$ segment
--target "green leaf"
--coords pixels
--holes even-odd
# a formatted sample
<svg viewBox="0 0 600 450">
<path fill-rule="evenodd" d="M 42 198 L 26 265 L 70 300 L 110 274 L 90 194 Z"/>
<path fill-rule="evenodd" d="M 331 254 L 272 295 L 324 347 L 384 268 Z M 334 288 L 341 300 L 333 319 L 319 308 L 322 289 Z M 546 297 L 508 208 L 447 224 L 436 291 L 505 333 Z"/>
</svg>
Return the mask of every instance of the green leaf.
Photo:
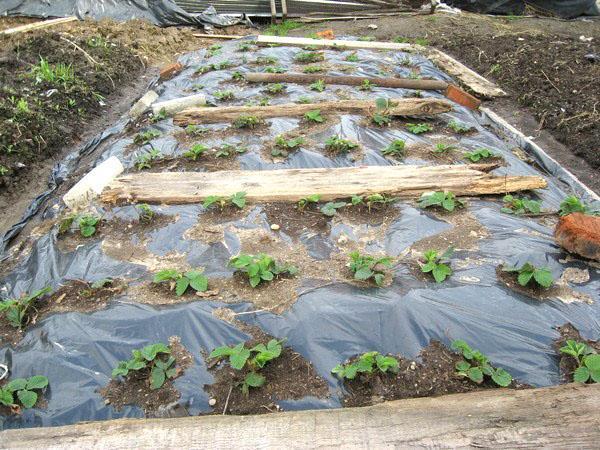
<svg viewBox="0 0 600 450">
<path fill-rule="evenodd" d="M 237 370 L 241 370 L 250 356 L 250 350 L 245 348 L 241 348 L 235 353 L 231 354 L 229 360 L 232 367 Z M 236 349 L 240 348 L 238 346 Z"/>
<path fill-rule="evenodd" d="M 534 275 L 534 272 L 520 272 L 518 276 L 517 280 L 520 285 L 525 286 L 527 285 Z"/>
<path fill-rule="evenodd" d="M 471 367 L 467 372 L 467 376 L 473 381 L 479 384 L 483 381 L 483 374 L 482 370 L 478 367 Z"/>
<path fill-rule="evenodd" d="M 35 392 L 27 390 L 21 390 L 17 392 L 17 396 L 18 398 L 25 408 L 32 408 L 35 404 L 37 402 L 38 396 Z"/>
<path fill-rule="evenodd" d="M 156 366 L 154 366 L 151 371 L 151 375 L 150 377 L 151 381 L 150 385 L 151 389 L 155 390 L 158 389 L 163 386 L 164 383 L 166 379 L 166 375 L 164 370 Z"/>
<path fill-rule="evenodd" d="M 346 378 L 350 380 L 355 378 L 358 372 L 359 367 L 355 364 L 353 364 L 345 367 L 345 372 L 344 374 L 345 378 Z"/>
<path fill-rule="evenodd" d="M 215 348 L 210 354 L 209 357 L 210 359 L 215 358 L 221 358 L 226 356 L 230 356 L 233 352 L 234 351 L 231 347 L 225 346 Z"/>
<path fill-rule="evenodd" d="M 231 202 L 240 209 L 241 209 L 245 206 L 246 202 L 246 192 L 236 192 L 231 198 Z"/>
<path fill-rule="evenodd" d="M 4 388 L 12 392 L 13 392 L 21 390 L 26 389 L 27 384 L 27 380 L 23 378 L 20 378 L 10 381 Z"/>
<path fill-rule="evenodd" d="M 377 286 L 382 286 L 385 279 L 385 275 L 378 273 L 373 276 L 375 282 Z"/>
<path fill-rule="evenodd" d="M 179 272 L 175 269 L 166 269 L 161 271 L 160 271 L 154 275 L 153 281 L 154 283 L 158 283 L 179 278 Z"/>
<path fill-rule="evenodd" d="M 585 357 L 584 362 L 585 366 L 592 371 L 600 371 L 600 355 L 593 354 Z"/>
<path fill-rule="evenodd" d="M 452 212 L 455 208 L 455 202 L 453 199 L 449 198 L 445 199 L 444 199 L 442 203 L 442 207 L 448 211 Z"/>
<path fill-rule="evenodd" d="M 171 350 L 165 344 L 161 343 L 152 344 L 147 346 L 140 350 L 141 356 L 148 361 L 154 360 L 159 353 L 171 354 Z"/>
<path fill-rule="evenodd" d="M 143 361 L 135 360 L 131 360 L 127 362 L 126 369 L 129 370 L 140 370 L 146 367 L 146 363 Z"/>
<path fill-rule="evenodd" d="M 186 274 L 190 280 L 190 285 L 195 291 L 200 292 L 205 292 L 208 288 L 208 278 L 201 273 L 194 273 L 193 276 L 190 276 L 191 272 Z"/>
<path fill-rule="evenodd" d="M 262 280 L 269 281 L 273 280 L 274 276 L 272 272 L 269 271 L 265 271 L 261 273 L 260 277 Z"/>
<path fill-rule="evenodd" d="M 433 270 L 432 271 L 433 276 L 436 282 L 440 283 L 444 281 L 450 274 L 451 276 L 452 271 L 448 265 L 444 264 L 437 264 Z"/>
<path fill-rule="evenodd" d="M 360 267 L 354 274 L 354 279 L 363 281 L 367 280 L 374 274 L 372 270 L 368 267 Z"/>
<path fill-rule="evenodd" d="M 190 281 L 186 276 L 179 278 L 176 283 L 176 295 L 178 296 L 182 296 L 186 291 L 190 284 Z"/>
<path fill-rule="evenodd" d="M 512 381 L 512 377 L 508 372 L 503 369 L 499 368 L 497 368 L 491 375 L 492 379 L 496 384 L 500 386 L 505 387 L 509 386 Z"/>
<path fill-rule="evenodd" d="M 580 368 L 576 369 L 573 375 L 573 381 L 576 382 L 582 383 L 586 383 L 590 377 L 590 372 L 588 368 L 586 367 L 578 367 Z"/>
<path fill-rule="evenodd" d="M 4 389 L 0 388 L 0 404 L 2 404 L 6 406 L 10 406 L 13 405 L 14 401 L 13 393 L 7 389 Z"/>
<path fill-rule="evenodd" d="M 244 380 L 245 384 L 246 384 L 251 387 L 260 387 L 264 385 L 266 380 L 265 377 L 255 372 L 249 372 L 246 376 Z"/>
<path fill-rule="evenodd" d="M 467 373 L 466 372 L 471 366 L 472 365 L 465 361 L 461 361 L 457 363 L 456 363 L 455 367 L 458 371 Z"/>
<path fill-rule="evenodd" d="M 28 379 L 26 389 L 41 389 L 45 388 L 48 384 L 48 378 L 44 376 L 38 375 L 37 376 L 33 376 Z"/>
<path fill-rule="evenodd" d="M 553 277 L 551 271 L 547 268 L 540 268 L 542 269 L 537 269 L 533 272 L 533 276 L 536 282 L 540 285 L 546 288 L 550 287 L 553 283 Z"/>
<path fill-rule="evenodd" d="M 249 276 L 249 281 L 252 288 L 254 288 L 259 285 L 261 281 L 261 277 L 259 276 L 251 276 L 250 278 Z"/>
</svg>

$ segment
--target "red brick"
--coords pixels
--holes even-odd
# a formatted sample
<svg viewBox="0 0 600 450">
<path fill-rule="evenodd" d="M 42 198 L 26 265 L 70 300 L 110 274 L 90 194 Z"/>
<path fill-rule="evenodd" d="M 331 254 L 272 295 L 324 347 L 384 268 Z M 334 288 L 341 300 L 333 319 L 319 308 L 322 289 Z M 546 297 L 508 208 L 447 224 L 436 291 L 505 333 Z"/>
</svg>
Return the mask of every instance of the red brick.
<svg viewBox="0 0 600 450">
<path fill-rule="evenodd" d="M 557 243 L 566 250 L 584 257 L 598 261 L 600 261 L 600 217 L 591 216 L 580 213 L 574 213 L 560 218 L 555 230 L 554 236 Z"/>
<path fill-rule="evenodd" d="M 160 70 L 160 79 L 162 80 L 166 80 L 171 78 L 177 74 L 183 69 L 183 65 L 182 64 L 177 62 L 178 63 L 172 63 L 165 66 Z"/>
</svg>

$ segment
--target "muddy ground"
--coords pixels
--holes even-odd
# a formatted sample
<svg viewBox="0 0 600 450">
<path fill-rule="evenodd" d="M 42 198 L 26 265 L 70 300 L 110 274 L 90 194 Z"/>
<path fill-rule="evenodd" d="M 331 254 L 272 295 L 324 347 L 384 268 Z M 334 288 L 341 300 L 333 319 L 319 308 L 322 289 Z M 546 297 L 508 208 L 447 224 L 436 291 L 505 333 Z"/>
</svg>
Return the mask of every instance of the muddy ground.
<svg viewBox="0 0 600 450">
<path fill-rule="evenodd" d="M 0 150 L 0 163 L 9 169 L 0 182 L 0 234 L 19 220 L 30 201 L 44 190 L 53 164 L 86 140 L 116 121 L 143 92 L 159 66 L 176 59 L 179 54 L 209 45 L 215 41 L 196 37 L 200 30 L 187 27 L 159 28 L 140 21 L 123 23 L 86 21 L 59 25 L 53 28 L 0 38 L 0 74 L 4 71 L 3 83 L 16 92 L 0 92 L 0 120 L 3 127 L 10 126 L 14 132 L 13 118 L 47 122 L 37 134 L 28 128 L 24 131 L 40 138 L 31 137 L 24 145 L 18 137 L 23 127 L 18 127 L 12 139 L 28 148 L 15 154 Z M 497 83 L 508 92 L 509 98 L 491 101 L 489 105 L 530 135 L 552 156 L 594 190 L 600 191 L 600 108 L 600 85 L 593 81 L 600 79 L 600 63 L 590 61 L 584 56 L 598 53 L 600 30 L 597 21 L 564 21 L 548 18 L 489 17 L 471 14 L 451 15 L 441 13 L 431 16 L 385 17 L 371 20 L 341 21 L 306 24 L 289 34 L 308 37 L 318 30 L 331 29 L 338 35 L 371 36 L 380 40 L 414 41 L 418 37 L 444 50 Z M 52 87 L 36 84 L 30 69 L 44 55 L 51 63 L 70 62 L 84 83 L 89 98 L 81 98 L 82 112 L 75 114 L 67 108 L 73 96 L 44 98 L 39 95 Z M 85 55 L 63 39 L 77 43 L 104 66 L 114 83 L 93 69 Z M 22 95 L 33 97 L 28 103 L 35 117 L 28 117 L 31 113 L 18 113 L 16 103 Z M 0 29 L 29 22 L 27 18 L 1 18 Z M 257 30 L 236 26 L 220 31 L 229 34 L 249 34 Z M 59 98 L 66 103 L 54 112 L 45 107 Z M 82 166 L 65 185 L 71 185 L 87 171 Z M 119 56 L 115 60 L 102 56 L 107 50 L 103 42 L 109 42 L 108 51 Z M 35 99 L 41 99 L 42 118 L 37 119 Z M 103 95 L 103 106 L 94 100 L 93 91 Z M 14 48 L 31 49 L 15 56 Z M 54 45 L 35 46 L 36 42 L 50 42 Z M 47 136 L 49 123 L 55 129 Z M 91 154 L 83 166 L 94 160 Z"/>
</svg>

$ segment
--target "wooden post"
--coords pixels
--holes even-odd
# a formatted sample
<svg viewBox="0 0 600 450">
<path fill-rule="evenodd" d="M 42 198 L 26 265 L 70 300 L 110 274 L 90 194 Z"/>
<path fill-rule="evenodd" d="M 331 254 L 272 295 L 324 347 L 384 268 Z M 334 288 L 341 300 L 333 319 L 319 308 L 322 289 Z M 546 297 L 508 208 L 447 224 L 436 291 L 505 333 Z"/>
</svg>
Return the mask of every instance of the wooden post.
<svg viewBox="0 0 600 450">
<path fill-rule="evenodd" d="M 287 0 L 281 0 L 282 13 L 282 17 L 284 21 L 287 19 L 287 13 L 288 15 L 287 6 Z"/>
<path fill-rule="evenodd" d="M 271 22 L 272 24 L 276 24 L 277 22 L 277 16 L 276 5 L 275 0 L 270 0 L 271 18 Z"/>
<path fill-rule="evenodd" d="M 446 90 L 448 87 L 448 83 L 444 81 L 436 80 L 397 78 L 387 77 L 383 78 L 352 76 L 330 76 L 315 74 L 274 73 L 253 73 L 244 74 L 246 81 L 253 82 L 280 83 L 285 82 L 301 84 L 308 84 L 313 83 L 318 80 L 322 80 L 328 84 L 360 86 L 367 80 L 375 86 L 390 88 L 398 88 L 428 90 Z"/>
</svg>

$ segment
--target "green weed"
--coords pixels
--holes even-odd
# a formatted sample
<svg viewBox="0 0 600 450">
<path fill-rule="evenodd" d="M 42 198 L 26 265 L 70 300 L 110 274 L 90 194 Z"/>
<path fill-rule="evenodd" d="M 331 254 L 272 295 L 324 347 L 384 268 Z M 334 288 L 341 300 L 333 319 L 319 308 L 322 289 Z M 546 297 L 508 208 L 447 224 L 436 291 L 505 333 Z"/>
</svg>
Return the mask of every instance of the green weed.
<svg viewBox="0 0 600 450">
<path fill-rule="evenodd" d="M 302 23 L 289 20 L 285 20 L 278 24 L 272 24 L 265 30 L 265 34 L 271 35 L 282 36 L 287 36 L 288 32 L 297 29 L 304 27 Z"/>
<path fill-rule="evenodd" d="M 311 204 L 317 204 L 320 200 L 321 197 L 320 194 L 313 194 L 303 198 L 297 202 L 298 210 L 302 211 L 307 206 Z"/>
<path fill-rule="evenodd" d="M 219 91 L 215 91 L 213 94 L 214 97 L 220 100 L 231 100 L 235 98 L 233 91 L 229 90 L 221 90 Z"/>
<path fill-rule="evenodd" d="M 63 63 L 59 63 L 55 65 L 50 65 L 44 58 L 40 57 L 40 62 L 32 67 L 32 75 L 35 77 L 36 83 L 46 82 L 47 83 L 57 85 L 61 84 L 66 88 L 67 86 L 75 83 L 75 75 L 72 66 Z"/>
<path fill-rule="evenodd" d="M 321 213 L 329 217 L 333 217 L 336 214 L 337 210 L 347 205 L 346 204 L 345 202 L 328 202 L 320 208 Z"/>
<path fill-rule="evenodd" d="M 282 67 L 278 66 L 268 66 L 264 68 L 264 72 L 269 73 L 285 73 L 286 71 L 286 69 Z"/>
<path fill-rule="evenodd" d="M 137 205 L 137 209 L 140 221 L 145 222 L 151 222 L 155 215 L 155 213 L 148 204 L 142 203 L 144 204 L 141 204 Z"/>
<path fill-rule="evenodd" d="M 221 158 L 226 158 L 235 154 L 242 154 L 247 152 L 247 148 L 242 146 L 232 144 L 224 143 L 216 153 L 215 156 Z"/>
<path fill-rule="evenodd" d="M 280 156 L 287 157 L 290 150 L 294 150 L 301 146 L 305 142 L 303 137 L 298 137 L 290 139 L 285 139 L 285 136 L 280 135 L 275 138 L 275 148 L 271 151 L 272 156 Z"/>
<path fill-rule="evenodd" d="M 359 58 L 356 52 L 353 52 L 351 53 L 345 57 L 345 60 L 349 62 L 358 62 L 359 60 Z"/>
</svg>

